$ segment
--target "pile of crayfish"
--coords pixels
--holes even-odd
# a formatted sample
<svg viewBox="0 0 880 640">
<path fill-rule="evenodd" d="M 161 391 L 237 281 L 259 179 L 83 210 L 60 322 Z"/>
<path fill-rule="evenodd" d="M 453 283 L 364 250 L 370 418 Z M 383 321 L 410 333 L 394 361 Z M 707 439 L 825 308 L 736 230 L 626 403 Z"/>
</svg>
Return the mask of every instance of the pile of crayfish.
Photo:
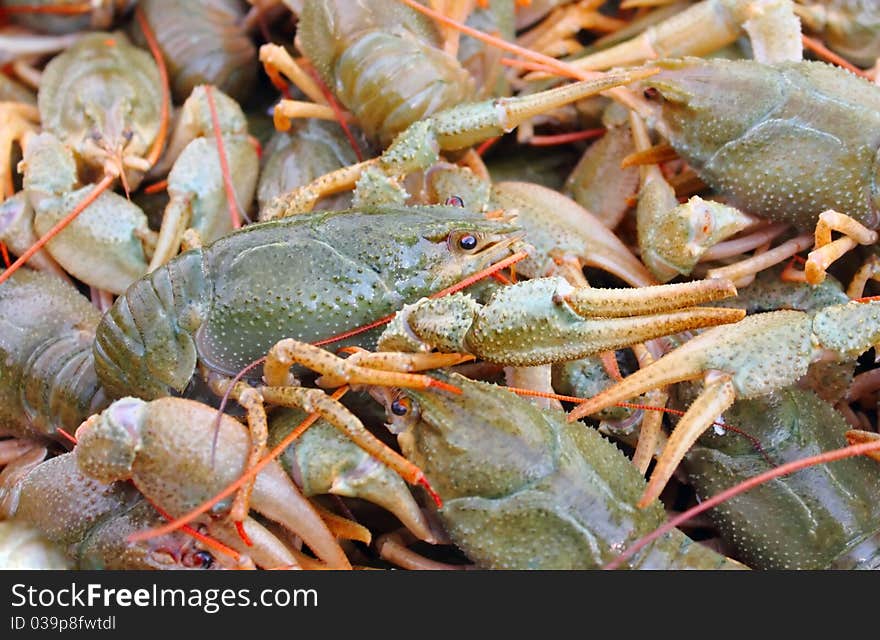
<svg viewBox="0 0 880 640">
<path fill-rule="evenodd" d="M 880 569 L 880 316 L 878 236 L 880 225 L 880 4 L 871 0 L 250 0 L 5 0 L 0 12 L 0 389 L 0 566 L 7 568 L 516 569 Z"/>
</svg>

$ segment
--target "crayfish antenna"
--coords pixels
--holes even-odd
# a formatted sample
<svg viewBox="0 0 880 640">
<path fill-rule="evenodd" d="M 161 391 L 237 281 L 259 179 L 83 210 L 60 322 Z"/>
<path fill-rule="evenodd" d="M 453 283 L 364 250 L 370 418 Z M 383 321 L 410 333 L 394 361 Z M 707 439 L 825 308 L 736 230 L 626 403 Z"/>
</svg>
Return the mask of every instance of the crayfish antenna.
<svg viewBox="0 0 880 640">
<path fill-rule="evenodd" d="M 212 85 L 205 85 L 205 93 L 209 108 L 214 136 L 220 163 L 232 227 L 236 229 L 241 228 L 241 220 L 243 216 L 231 178 L 229 167 L 213 93 Z"/>
<path fill-rule="evenodd" d="M 77 216 L 97 199 L 107 188 L 111 186 L 115 179 L 114 175 L 105 175 L 76 207 L 56 224 L 24 252 L 20 256 L 13 264 L 0 275 L 0 285 L 6 280 L 25 263 L 47 243 L 70 224 Z"/>
<path fill-rule="evenodd" d="M 134 15 L 144 35 L 151 53 L 157 65 L 160 77 L 162 95 L 160 117 L 160 126 L 155 140 L 146 157 L 146 161 L 151 167 L 155 165 L 163 151 L 167 137 L 170 115 L 170 86 L 167 68 L 154 33 L 143 13 L 142 7 L 136 6 Z"/>
</svg>

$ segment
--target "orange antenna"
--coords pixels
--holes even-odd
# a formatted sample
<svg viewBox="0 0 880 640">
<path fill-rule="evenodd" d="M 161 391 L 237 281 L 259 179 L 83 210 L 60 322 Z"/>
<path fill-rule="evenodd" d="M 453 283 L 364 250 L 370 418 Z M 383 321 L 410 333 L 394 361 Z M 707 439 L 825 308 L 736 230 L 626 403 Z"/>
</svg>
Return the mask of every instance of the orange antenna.
<svg viewBox="0 0 880 640">
<path fill-rule="evenodd" d="M 500 385 L 502 387 L 518 395 L 551 399 L 579 404 L 585 402 L 586 398 L 562 395 L 554 393 Z M 771 467 L 773 462 L 766 453 L 761 444 L 759 439 L 744 430 L 716 420 L 712 424 L 726 430 L 742 436 L 749 440 L 758 452 Z M 614 406 L 650 411 L 657 411 L 679 416 L 683 416 L 686 412 L 670 408 L 624 402 L 617 402 Z"/>
<path fill-rule="evenodd" d="M 811 51 L 824 60 L 839 66 L 861 77 L 871 81 L 872 79 L 867 72 L 855 66 L 845 59 L 829 49 L 820 40 L 802 34 L 802 41 L 805 48 Z"/>
<path fill-rule="evenodd" d="M 155 164 L 162 152 L 167 135 L 170 109 L 170 92 L 167 68 L 156 38 L 140 7 L 138 5 L 135 9 L 135 16 L 144 35 L 151 53 L 156 63 L 160 76 L 162 94 L 160 116 L 160 126 L 155 140 L 145 159 L 151 166 Z"/>
<path fill-rule="evenodd" d="M 214 434 L 212 442 L 211 459 L 212 468 L 215 463 L 215 456 L 221 421 L 225 407 L 227 404 L 233 389 L 243 376 L 260 364 L 264 363 L 267 358 L 263 356 L 245 366 L 236 374 L 227 387 L 222 397 L 221 402 L 218 408 L 214 423 Z"/>
<path fill-rule="evenodd" d="M 0 14 L 40 14 L 75 15 L 90 13 L 93 9 L 93 2 L 82 2 L 77 4 L 55 5 L 25 5 L 0 8 Z"/>
<path fill-rule="evenodd" d="M 237 197 L 231 179 L 225 147 L 220 129 L 219 119 L 213 94 L 213 87 L 210 85 L 205 85 L 205 93 L 208 104 L 212 122 L 212 126 L 215 138 L 227 200 L 231 222 L 234 229 L 239 229 L 241 226 L 241 219 L 242 215 L 237 201 Z"/>
<path fill-rule="evenodd" d="M 605 135 L 606 128 L 596 128 L 553 135 L 534 135 L 527 143 L 532 146 L 552 146 L 565 144 L 578 141 L 595 139 Z"/>
<path fill-rule="evenodd" d="M 103 179 L 98 183 L 74 209 L 57 223 L 43 236 L 32 245 L 7 269 L 0 276 L 0 285 L 6 280 L 46 244 L 67 226 L 104 191 L 112 184 L 115 176 L 105 175 Z"/>
<path fill-rule="evenodd" d="M 205 535 L 188 525 L 182 525 L 181 530 L 195 539 L 200 541 L 208 547 L 215 550 L 236 560 L 240 559 L 240 554 L 234 550 L 211 537 Z M 174 519 L 165 511 L 151 500 L 148 497 L 147 500 L 154 509 L 158 512 L 160 516 L 167 520 Z"/>
<path fill-rule="evenodd" d="M 74 445 L 77 445 L 78 443 L 77 439 L 72 435 L 62 428 L 58 428 L 57 431 L 59 434 L 69 441 Z"/>
<path fill-rule="evenodd" d="M 167 189 L 168 183 L 167 179 L 162 179 L 145 187 L 143 190 L 143 193 L 150 195 L 161 192 Z"/>
<path fill-rule="evenodd" d="M 767 481 L 788 475 L 799 470 L 820 464 L 880 451 L 880 440 L 852 445 L 787 463 L 748 479 L 718 494 L 683 512 L 655 530 L 639 539 L 612 561 L 605 565 L 603 569 L 616 569 L 625 561 L 646 546 L 672 529 L 695 516 L 708 510 Z"/>
<path fill-rule="evenodd" d="M 476 151 L 478 155 L 483 156 L 486 152 L 490 148 L 502 138 L 500 136 L 496 136 L 488 139 L 478 146 Z"/>
</svg>

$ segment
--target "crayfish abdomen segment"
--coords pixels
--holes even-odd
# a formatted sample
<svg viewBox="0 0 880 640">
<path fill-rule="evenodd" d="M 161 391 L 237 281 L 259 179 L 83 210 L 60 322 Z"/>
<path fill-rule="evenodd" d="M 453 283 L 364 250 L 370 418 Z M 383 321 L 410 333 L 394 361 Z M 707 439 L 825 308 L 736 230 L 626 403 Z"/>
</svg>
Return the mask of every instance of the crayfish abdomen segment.
<svg viewBox="0 0 880 640">
<path fill-rule="evenodd" d="M 195 371 L 197 356 L 193 335 L 207 313 L 210 291 L 202 268 L 203 254 L 201 250 L 193 250 L 135 282 L 107 313 L 98 327 L 94 348 L 95 364 L 99 378 L 112 398 L 133 395 L 150 399 L 183 392 Z"/>
<path fill-rule="evenodd" d="M 438 48 L 439 36 L 431 23 L 402 4 L 370 1 L 356 3 L 306 1 L 301 15 L 299 34 L 303 50 L 346 108 L 350 109 L 368 135 L 378 137 L 386 144 L 410 125 L 444 109 L 473 99 L 476 91 L 473 80 L 457 59 Z"/>
<path fill-rule="evenodd" d="M 103 405 L 104 397 L 97 380 L 89 349 L 100 317 L 98 311 L 70 285 L 50 274 L 22 269 L 0 287 L 0 429 L 21 435 L 53 435 L 59 427 L 73 431 L 83 419 Z"/>
</svg>

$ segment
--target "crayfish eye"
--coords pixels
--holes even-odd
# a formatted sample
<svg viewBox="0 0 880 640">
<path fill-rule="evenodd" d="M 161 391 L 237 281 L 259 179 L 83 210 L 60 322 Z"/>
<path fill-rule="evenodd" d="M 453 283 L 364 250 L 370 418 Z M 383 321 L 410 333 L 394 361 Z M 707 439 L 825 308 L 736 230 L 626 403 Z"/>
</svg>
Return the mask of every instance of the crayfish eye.
<svg viewBox="0 0 880 640">
<path fill-rule="evenodd" d="M 479 249 L 483 243 L 481 243 L 479 235 L 469 231 L 452 231 L 447 238 L 447 245 L 451 251 L 455 251 L 471 253 Z"/>
<path fill-rule="evenodd" d="M 651 100 L 658 98 L 660 94 L 658 89 L 654 87 L 649 87 L 644 90 L 643 94 L 646 99 Z"/>
<path fill-rule="evenodd" d="M 199 550 L 191 553 L 185 551 L 179 563 L 187 568 L 209 569 L 213 566 L 215 559 L 213 555 L 208 550 Z"/>
<path fill-rule="evenodd" d="M 474 235 L 470 234 L 466 234 L 459 237 L 458 243 L 460 248 L 466 251 L 471 251 L 476 248 L 478 243 L 477 239 Z"/>
<path fill-rule="evenodd" d="M 463 250 L 470 251 L 476 248 L 478 243 L 476 237 L 470 234 L 467 234 L 462 236 L 459 240 L 459 245 Z"/>
<path fill-rule="evenodd" d="M 126 142 L 130 142 L 132 140 L 134 133 L 132 130 L 127 128 L 122 132 L 122 136 L 123 138 Z"/>
<path fill-rule="evenodd" d="M 405 416 L 410 412 L 411 406 L 411 402 L 406 398 L 400 398 L 393 401 L 390 406 L 390 409 L 393 414 L 400 417 Z"/>
<path fill-rule="evenodd" d="M 202 550 L 195 553 L 194 556 L 196 562 L 196 566 L 205 569 L 210 569 L 214 562 L 214 558 L 212 554 L 206 550 Z"/>
</svg>

